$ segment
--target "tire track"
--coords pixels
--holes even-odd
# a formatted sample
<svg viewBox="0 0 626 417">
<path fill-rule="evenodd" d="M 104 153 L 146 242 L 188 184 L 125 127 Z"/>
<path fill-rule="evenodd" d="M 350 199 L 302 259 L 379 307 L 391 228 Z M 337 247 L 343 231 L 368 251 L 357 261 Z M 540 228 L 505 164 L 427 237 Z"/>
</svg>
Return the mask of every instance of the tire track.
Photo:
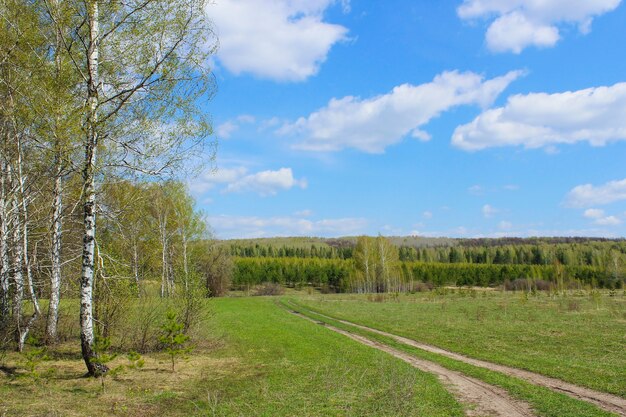
<svg viewBox="0 0 626 417">
<path fill-rule="evenodd" d="M 615 395 L 598 391 L 532 372 L 469 357 L 430 345 L 418 342 L 408 338 L 365 326 L 345 320 L 334 318 L 311 310 L 313 314 L 364 330 L 391 338 L 400 343 L 479 367 L 491 370 L 522 379 L 535 385 L 541 386 L 583 401 L 591 403 L 606 411 L 612 412 L 626 417 L 626 399 Z"/>
<path fill-rule="evenodd" d="M 312 319 L 296 311 L 291 311 L 291 313 L 314 323 L 323 325 L 330 330 L 343 335 L 362 344 L 385 352 L 408 363 L 414 367 L 423 371 L 434 374 L 453 394 L 461 403 L 473 406 L 465 412 L 469 416 L 531 417 L 535 415 L 528 404 L 514 399 L 504 390 L 458 372 L 450 370 L 435 363 L 420 359 L 386 345 Z"/>
</svg>

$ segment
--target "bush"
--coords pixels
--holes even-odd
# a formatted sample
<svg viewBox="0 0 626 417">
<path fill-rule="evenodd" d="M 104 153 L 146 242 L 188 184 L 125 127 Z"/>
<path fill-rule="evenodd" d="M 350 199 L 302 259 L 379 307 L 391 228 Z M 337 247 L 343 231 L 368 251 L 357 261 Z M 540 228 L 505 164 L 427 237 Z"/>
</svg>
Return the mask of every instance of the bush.
<svg viewBox="0 0 626 417">
<path fill-rule="evenodd" d="M 281 285 L 274 283 L 266 283 L 256 287 L 253 293 L 254 296 L 274 296 L 281 295 L 285 292 Z"/>
</svg>

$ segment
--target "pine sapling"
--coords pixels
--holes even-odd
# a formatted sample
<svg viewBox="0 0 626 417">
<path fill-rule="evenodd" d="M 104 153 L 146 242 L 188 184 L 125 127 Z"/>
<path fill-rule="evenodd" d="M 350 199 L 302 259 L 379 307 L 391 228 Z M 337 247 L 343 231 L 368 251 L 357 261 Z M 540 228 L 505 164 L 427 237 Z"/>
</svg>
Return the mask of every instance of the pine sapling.
<svg viewBox="0 0 626 417">
<path fill-rule="evenodd" d="M 185 335 L 184 330 L 184 324 L 178 320 L 175 312 L 169 310 L 166 314 L 166 320 L 161 327 L 163 334 L 159 338 L 159 340 L 162 344 L 166 352 L 170 355 L 172 368 L 173 373 L 175 370 L 175 364 L 176 358 L 190 352 L 192 348 L 184 346 L 189 339 L 189 336 Z"/>
</svg>

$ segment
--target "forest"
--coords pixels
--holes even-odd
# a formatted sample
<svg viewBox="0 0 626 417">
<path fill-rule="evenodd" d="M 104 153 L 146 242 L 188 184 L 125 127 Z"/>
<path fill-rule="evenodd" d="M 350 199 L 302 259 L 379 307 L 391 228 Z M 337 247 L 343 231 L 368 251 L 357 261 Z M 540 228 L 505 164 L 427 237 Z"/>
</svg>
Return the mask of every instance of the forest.
<svg viewBox="0 0 626 417">
<path fill-rule="evenodd" d="M 508 288 L 519 288 L 521 280 L 529 280 L 543 289 L 559 285 L 583 287 L 620 288 L 624 285 L 624 267 L 626 245 L 623 240 L 572 238 L 543 238 L 521 239 L 450 240 L 447 244 L 419 237 L 419 246 L 407 246 L 411 238 L 388 238 L 380 236 L 376 238 L 361 237 L 322 240 L 318 239 L 284 238 L 242 241 L 224 241 L 219 244 L 228 247 L 235 264 L 233 283 L 236 288 L 246 288 L 268 281 L 296 287 L 311 285 L 333 292 L 362 291 L 361 285 L 355 285 L 369 269 L 380 277 L 365 279 L 377 283 L 366 286 L 368 291 L 387 291 L 387 278 L 381 275 L 390 275 L 396 283 L 392 287 L 397 291 L 412 291 L 421 289 L 447 285 L 492 287 L 504 285 Z M 386 258 L 386 272 L 380 272 L 380 259 Z"/>
</svg>

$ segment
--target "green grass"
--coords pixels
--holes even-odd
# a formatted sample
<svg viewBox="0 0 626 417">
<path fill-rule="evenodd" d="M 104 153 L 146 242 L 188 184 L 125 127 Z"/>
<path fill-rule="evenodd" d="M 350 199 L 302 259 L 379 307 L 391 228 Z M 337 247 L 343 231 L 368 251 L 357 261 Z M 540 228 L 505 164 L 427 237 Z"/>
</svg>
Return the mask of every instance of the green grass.
<svg viewBox="0 0 626 417">
<path fill-rule="evenodd" d="M 227 347 L 220 355 L 238 358 L 241 368 L 229 378 L 207 379 L 205 389 L 216 399 L 214 408 L 218 415 L 291 416 L 424 416 L 463 416 L 462 408 L 432 375 L 426 374 L 386 354 L 364 346 L 320 326 L 293 315 L 278 306 L 269 298 L 220 299 L 215 305 L 219 325 L 227 336 Z"/>
<path fill-rule="evenodd" d="M 53 373 L 37 380 L 25 375 L 13 378 L 0 371 L 0 415 L 131 416 L 375 416 L 463 416 L 463 408 L 434 376 L 422 372 L 382 352 L 372 349 L 291 314 L 276 304 L 274 299 L 262 297 L 242 298 L 210 300 L 213 316 L 210 325 L 214 339 L 212 343 L 203 343 L 185 360 L 177 361 L 175 374 L 170 371 L 167 355 L 160 353 L 143 355 L 146 363 L 143 369 L 125 371 L 115 377 L 106 378 L 104 392 L 98 380 L 81 378 L 85 370 L 79 355 L 78 340 L 70 340 L 49 352 L 52 359 L 38 364 L 38 371 L 42 374 L 53 368 Z M 18 366 L 21 359 L 17 353 L 9 353 L 3 363 L 9 366 Z M 121 355 L 108 365 L 114 367 L 128 361 Z"/>
<path fill-rule="evenodd" d="M 626 358 L 624 342 L 626 327 L 626 299 L 621 293 L 610 298 L 607 294 L 592 297 L 585 295 L 550 298 L 544 294 L 528 297 L 518 294 L 491 292 L 466 292 L 462 297 L 459 293 L 444 295 L 429 293 L 389 298 L 384 302 L 370 302 L 367 296 L 346 295 L 299 297 L 299 303 L 334 317 L 341 318 L 477 358 L 529 370 L 600 390 L 626 397 Z"/>
<path fill-rule="evenodd" d="M 515 398 L 527 402 L 539 417 L 576 417 L 580 416 L 593 417 L 600 417 L 615 416 L 613 414 L 602 410 L 593 405 L 527 382 L 519 379 L 471 365 L 433 353 L 428 352 L 399 343 L 390 338 L 341 323 L 335 320 L 320 316 L 298 305 L 288 304 L 302 313 L 316 320 L 322 321 L 339 328 L 378 341 L 419 358 L 437 363 L 447 368 L 481 380 L 504 389 Z"/>
</svg>

